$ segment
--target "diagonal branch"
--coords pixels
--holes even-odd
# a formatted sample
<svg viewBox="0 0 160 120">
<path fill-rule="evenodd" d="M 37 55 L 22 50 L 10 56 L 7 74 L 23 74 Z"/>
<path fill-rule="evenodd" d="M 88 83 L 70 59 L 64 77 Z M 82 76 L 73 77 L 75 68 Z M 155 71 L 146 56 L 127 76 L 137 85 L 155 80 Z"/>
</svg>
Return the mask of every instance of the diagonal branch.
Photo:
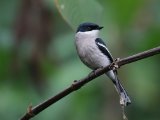
<svg viewBox="0 0 160 120">
<path fill-rule="evenodd" d="M 66 96 L 74 91 L 78 90 L 79 89 L 84 85 L 89 82 L 101 75 L 108 71 L 112 68 L 113 68 L 115 64 L 119 66 L 117 67 L 120 67 L 126 64 L 128 64 L 142 59 L 153 56 L 153 55 L 160 54 L 160 46 L 157 47 L 143 52 L 124 58 L 114 62 L 114 64 L 112 64 L 103 68 L 100 68 L 95 71 L 96 72 L 91 72 L 88 76 L 80 80 L 75 80 L 73 84 L 69 87 L 56 95 L 47 100 L 36 106 L 32 108 L 33 107 L 29 107 L 28 112 L 23 116 L 22 116 L 21 120 L 28 120 L 38 114 L 45 109 L 51 105 L 55 103 Z M 95 73 L 97 74 L 94 74 Z"/>
</svg>

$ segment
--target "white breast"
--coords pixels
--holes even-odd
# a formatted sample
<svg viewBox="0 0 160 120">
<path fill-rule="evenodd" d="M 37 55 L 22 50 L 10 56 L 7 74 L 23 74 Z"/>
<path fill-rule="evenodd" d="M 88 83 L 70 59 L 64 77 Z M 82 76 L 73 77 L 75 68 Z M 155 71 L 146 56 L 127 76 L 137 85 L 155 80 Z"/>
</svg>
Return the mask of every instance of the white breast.
<svg viewBox="0 0 160 120">
<path fill-rule="evenodd" d="M 77 51 L 80 58 L 83 62 L 84 63 L 89 67 L 92 69 L 96 69 L 97 68 L 106 66 L 110 64 L 110 63 L 106 56 L 102 53 L 101 52 L 98 48 L 95 42 L 95 39 L 99 37 L 98 36 L 99 30 L 92 30 L 94 31 L 84 32 L 78 32 L 75 37 L 75 42 Z"/>
</svg>

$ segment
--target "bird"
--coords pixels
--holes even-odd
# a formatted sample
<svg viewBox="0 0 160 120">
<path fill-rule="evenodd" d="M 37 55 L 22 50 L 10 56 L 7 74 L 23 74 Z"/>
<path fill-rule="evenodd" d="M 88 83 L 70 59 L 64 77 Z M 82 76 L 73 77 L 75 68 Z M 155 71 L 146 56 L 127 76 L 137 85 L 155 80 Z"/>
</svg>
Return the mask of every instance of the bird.
<svg viewBox="0 0 160 120">
<path fill-rule="evenodd" d="M 75 44 L 77 52 L 78 55 L 81 61 L 87 66 L 94 71 L 95 70 L 99 68 L 102 68 L 107 66 L 114 62 L 113 58 L 106 45 L 104 41 L 99 37 L 99 34 L 100 30 L 104 27 L 97 25 L 99 24 L 88 22 L 84 22 L 86 23 L 81 23 L 77 28 L 77 30 L 75 34 Z M 120 99 L 120 105 L 126 106 L 132 103 L 126 91 L 122 85 L 119 79 L 117 74 L 117 70 L 109 70 L 109 71 L 105 73 L 111 80 L 113 83 L 119 95 Z"/>
</svg>

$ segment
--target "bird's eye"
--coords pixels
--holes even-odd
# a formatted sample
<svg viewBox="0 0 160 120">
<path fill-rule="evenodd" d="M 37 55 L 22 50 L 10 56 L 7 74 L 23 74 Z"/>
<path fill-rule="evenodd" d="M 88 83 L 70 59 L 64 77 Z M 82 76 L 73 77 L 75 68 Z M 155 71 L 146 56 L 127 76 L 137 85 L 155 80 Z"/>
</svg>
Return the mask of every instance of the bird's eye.
<svg viewBox="0 0 160 120">
<path fill-rule="evenodd" d="M 89 29 L 87 30 L 92 30 L 91 27 L 86 27 Z"/>
</svg>

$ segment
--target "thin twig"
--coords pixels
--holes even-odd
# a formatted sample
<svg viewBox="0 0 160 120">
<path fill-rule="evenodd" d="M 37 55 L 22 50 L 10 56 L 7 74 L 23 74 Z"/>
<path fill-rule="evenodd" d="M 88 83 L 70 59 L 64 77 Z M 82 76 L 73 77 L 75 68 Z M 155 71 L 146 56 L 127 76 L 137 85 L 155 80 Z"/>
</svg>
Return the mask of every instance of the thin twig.
<svg viewBox="0 0 160 120">
<path fill-rule="evenodd" d="M 157 47 L 143 52 L 127 57 L 127 58 L 120 59 L 117 61 L 115 61 L 115 64 L 112 64 L 103 68 L 100 68 L 95 71 L 96 72 L 91 72 L 88 76 L 80 80 L 75 80 L 73 84 L 69 87 L 56 95 L 45 101 L 38 105 L 33 108 L 30 108 L 28 112 L 23 116 L 22 116 L 21 120 L 28 120 L 36 115 L 51 105 L 55 103 L 66 96 L 74 91 L 78 90 L 79 89 L 84 85 L 89 82 L 101 75 L 105 73 L 110 70 L 110 69 L 114 67 L 113 65 L 118 65 L 118 67 L 123 66 L 123 65 L 131 63 L 145 58 L 150 57 L 157 54 L 160 54 L 160 46 Z M 94 74 L 95 73 L 97 74 Z"/>
</svg>

